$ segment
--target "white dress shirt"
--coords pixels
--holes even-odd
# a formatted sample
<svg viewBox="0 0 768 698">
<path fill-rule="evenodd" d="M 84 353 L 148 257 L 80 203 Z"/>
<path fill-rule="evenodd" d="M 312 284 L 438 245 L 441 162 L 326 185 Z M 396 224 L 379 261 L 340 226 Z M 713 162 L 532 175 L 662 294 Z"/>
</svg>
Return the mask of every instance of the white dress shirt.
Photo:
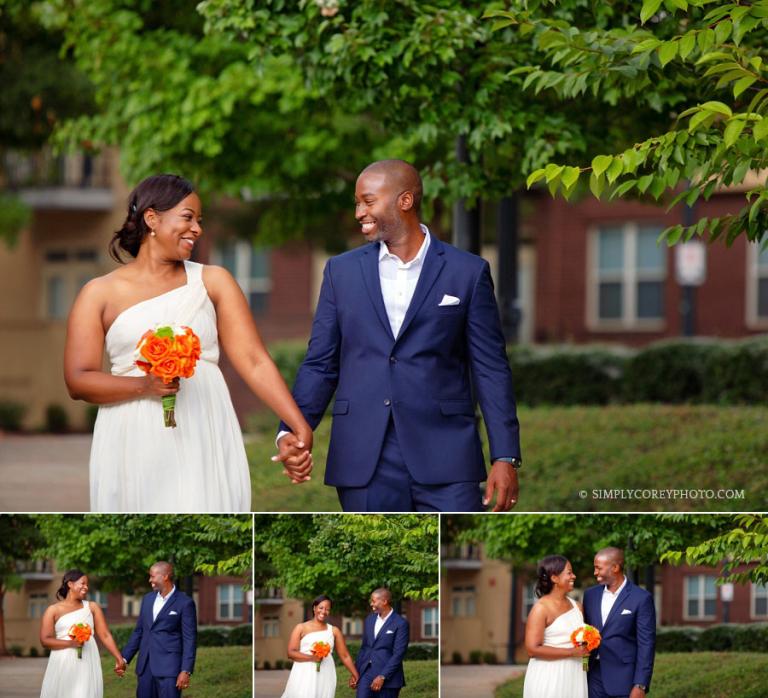
<svg viewBox="0 0 768 698">
<path fill-rule="evenodd" d="M 168 600 L 175 591 L 175 584 L 169 592 L 164 598 L 159 591 L 156 595 L 153 606 L 153 622 L 155 621 L 158 615 Z"/>
<path fill-rule="evenodd" d="M 421 228 L 424 235 L 424 240 L 416 256 L 408 262 L 404 262 L 397 256 L 390 252 L 383 240 L 380 244 L 379 257 L 379 273 L 382 295 L 393 336 L 397 337 L 416 288 L 430 241 L 430 236 L 427 227 L 422 224 Z"/>
<path fill-rule="evenodd" d="M 393 613 L 394 609 L 391 609 L 389 613 L 383 618 L 381 616 L 377 615 L 374 628 L 374 638 L 377 637 L 382 627 L 389 617 Z"/>
<path fill-rule="evenodd" d="M 627 581 L 627 577 L 624 577 L 624 581 L 615 592 L 610 592 L 608 586 L 604 586 L 601 602 L 601 611 L 602 623 L 604 625 L 611 610 L 618 596 L 626 585 Z"/>
</svg>

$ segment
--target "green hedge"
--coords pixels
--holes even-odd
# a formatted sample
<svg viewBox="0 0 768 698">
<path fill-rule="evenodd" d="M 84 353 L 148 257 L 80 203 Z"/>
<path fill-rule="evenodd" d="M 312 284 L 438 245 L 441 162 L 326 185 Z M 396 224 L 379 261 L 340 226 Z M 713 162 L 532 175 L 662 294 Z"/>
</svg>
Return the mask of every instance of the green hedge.
<svg viewBox="0 0 768 698">
<path fill-rule="evenodd" d="M 438 660 L 439 650 L 437 643 L 425 643 L 410 643 L 405 655 L 405 660 Z M 351 640 L 346 642 L 347 647 L 352 657 L 357 657 L 360 651 L 361 642 L 356 640 Z M 334 653 L 334 660 L 337 666 L 341 666 L 341 662 L 337 654 Z"/>
<path fill-rule="evenodd" d="M 656 648 L 658 652 L 699 652 L 706 651 L 763 652 L 768 653 L 768 623 L 738 624 L 715 624 L 706 628 L 686 626 L 680 627 L 660 627 L 657 631 L 657 637 Z"/>
<path fill-rule="evenodd" d="M 199 626 L 198 631 L 197 644 L 201 647 L 225 646 L 229 645 L 248 646 L 252 645 L 252 624 L 243 624 L 236 626 Z M 109 628 L 117 645 L 122 648 L 128 641 L 135 625 L 117 625 Z"/>
<path fill-rule="evenodd" d="M 638 350 L 619 347 L 571 346 L 509 347 L 507 352 L 513 376 L 517 401 L 524 405 L 596 405 L 647 402 L 671 403 L 768 404 L 768 335 L 736 341 L 711 339 L 664 340 Z M 271 354 L 290 386 L 306 351 L 304 342 L 280 343 L 271 348 Z"/>
</svg>

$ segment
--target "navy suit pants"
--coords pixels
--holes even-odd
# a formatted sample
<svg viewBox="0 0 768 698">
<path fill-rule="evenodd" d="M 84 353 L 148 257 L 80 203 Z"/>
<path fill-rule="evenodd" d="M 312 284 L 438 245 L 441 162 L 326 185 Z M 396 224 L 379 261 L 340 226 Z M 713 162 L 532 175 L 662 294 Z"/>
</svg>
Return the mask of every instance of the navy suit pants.
<svg viewBox="0 0 768 698">
<path fill-rule="evenodd" d="M 416 482 L 406 467 L 397 437 L 394 422 L 390 419 L 378 464 L 370 481 L 364 487 L 338 487 L 337 492 L 344 512 L 439 512 L 443 511 L 470 512 L 483 512 L 480 482 L 464 482 L 435 485 L 424 485 Z"/>
<path fill-rule="evenodd" d="M 588 683 L 588 698 L 628 698 L 628 693 L 618 695 L 608 694 L 604 688 L 602 680 L 600 662 L 593 663 L 587 675 Z"/>
<path fill-rule="evenodd" d="M 383 688 L 378 692 L 371 690 L 370 685 L 376 675 L 369 665 L 368 668 L 364 669 L 360 677 L 356 691 L 355 698 L 398 698 L 401 688 Z"/>
<path fill-rule="evenodd" d="M 176 686 L 177 677 L 154 677 L 148 667 L 142 674 L 138 676 L 138 682 L 136 694 L 137 698 L 180 698 L 181 692 Z"/>
</svg>

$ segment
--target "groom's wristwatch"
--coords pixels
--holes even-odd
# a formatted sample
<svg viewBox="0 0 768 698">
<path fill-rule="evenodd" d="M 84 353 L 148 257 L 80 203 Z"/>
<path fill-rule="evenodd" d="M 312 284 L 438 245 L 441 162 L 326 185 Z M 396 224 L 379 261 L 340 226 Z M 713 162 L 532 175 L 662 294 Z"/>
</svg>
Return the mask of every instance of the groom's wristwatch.
<svg viewBox="0 0 768 698">
<path fill-rule="evenodd" d="M 637 683 L 633 685 L 633 688 L 638 688 L 645 692 L 647 692 L 647 687 L 644 685 Z"/>
<path fill-rule="evenodd" d="M 522 466 L 522 460 L 518 458 L 508 457 L 499 457 L 494 460 L 507 463 L 517 470 Z"/>
</svg>

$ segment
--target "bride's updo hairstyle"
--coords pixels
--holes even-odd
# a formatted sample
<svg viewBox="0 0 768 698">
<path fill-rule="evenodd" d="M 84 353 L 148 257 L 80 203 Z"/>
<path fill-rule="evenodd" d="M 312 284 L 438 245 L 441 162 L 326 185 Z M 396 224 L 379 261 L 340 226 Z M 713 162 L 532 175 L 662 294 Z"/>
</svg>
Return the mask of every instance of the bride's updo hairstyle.
<svg viewBox="0 0 768 698">
<path fill-rule="evenodd" d="M 554 586 L 551 577 L 561 574 L 568 562 L 567 558 L 560 555 L 553 555 L 542 558 L 538 563 L 537 576 L 537 580 L 535 588 L 535 594 L 539 598 L 551 592 Z"/>
<path fill-rule="evenodd" d="M 313 612 L 318 605 L 324 601 L 328 601 L 332 607 L 333 601 L 329 596 L 325 595 L 319 595 L 313 600 L 312 605 Z"/>
<path fill-rule="evenodd" d="M 56 593 L 56 597 L 63 600 L 67 597 L 69 589 L 68 582 L 75 582 L 85 576 L 85 573 L 78 569 L 71 569 L 64 574 L 62 580 L 62 584 Z"/>
<path fill-rule="evenodd" d="M 148 177 L 135 187 L 129 196 L 127 216 L 120 230 L 115 232 L 109 246 L 110 256 L 120 263 L 125 263 L 120 254 L 120 249 L 126 252 L 132 257 L 136 257 L 143 241 L 150 231 L 144 219 L 144 213 L 148 208 L 160 212 L 170 210 L 194 191 L 192 184 L 184 178 L 177 175 L 161 174 Z"/>
</svg>

